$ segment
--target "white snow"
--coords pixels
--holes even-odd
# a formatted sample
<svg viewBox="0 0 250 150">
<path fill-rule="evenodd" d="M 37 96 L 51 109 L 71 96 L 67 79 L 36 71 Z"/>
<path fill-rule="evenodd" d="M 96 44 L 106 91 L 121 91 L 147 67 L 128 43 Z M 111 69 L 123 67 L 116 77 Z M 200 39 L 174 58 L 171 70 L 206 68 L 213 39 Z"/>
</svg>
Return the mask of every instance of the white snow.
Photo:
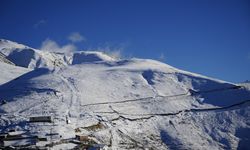
<svg viewBox="0 0 250 150">
<path fill-rule="evenodd" d="M 6 40 L 1 39 L 0 42 L 0 52 L 1 52 L 8 57 L 7 58 L 13 62 L 15 64 L 19 66 L 33 69 L 37 68 L 41 68 L 44 67 L 54 69 L 52 68 L 66 66 L 71 64 L 75 64 L 88 63 L 102 61 L 114 61 L 115 59 L 101 52 L 92 51 L 88 51 L 70 52 L 65 54 L 63 53 L 58 53 L 46 51 L 43 51 L 26 46 L 13 42 Z"/>
<path fill-rule="evenodd" d="M 14 49 L 12 48 L 17 49 L 17 48 L 22 49 L 27 48 L 27 46 L 20 44 L 18 44 L 18 43 L 3 39 L 0 39 L 0 50 L 5 49 Z"/>
<path fill-rule="evenodd" d="M 58 145 L 57 145 L 53 147 L 53 150 L 67 150 L 75 148 L 77 145 L 72 143 L 67 143 L 65 144 L 66 143 Z"/>
<path fill-rule="evenodd" d="M 32 70 L 30 69 L 24 68 L 16 66 L 15 66 L 1 62 L 0 63 L 1 72 L 0 75 L 0 85 L 1 85 L 14 79 Z"/>
<path fill-rule="evenodd" d="M 8 101 L 0 107 L 1 116 L 0 121 L 1 132 L 5 132 L 13 126 L 26 130 L 33 134 L 43 137 L 51 133 L 58 133 L 60 137 L 51 138 L 51 142 L 74 138 L 77 133 L 89 136 L 98 144 L 102 144 L 114 149 L 184 149 L 231 149 L 244 148 L 249 141 L 249 136 L 245 133 L 250 133 L 250 113 L 249 109 L 250 91 L 247 83 L 239 86 L 235 84 L 184 71 L 154 60 L 144 59 L 138 59 L 118 60 L 100 52 L 89 51 L 77 52 L 65 55 L 56 53 L 43 52 L 30 48 L 13 49 L 11 53 L 17 56 L 24 51 L 30 51 L 32 57 L 25 57 L 29 62 L 26 68 L 35 68 L 35 70 L 26 69 L 27 73 L 21 73 L 25 69 L 1 63 L 0 67 L 6 70 L 16 69 L 15 75 L 20 77 L 15 80 L 7 79 L 9 72 L 0 76 L 0 81 L 10 81 L 0 86 L 0 98 Z M 29 116 L 48 116 L 52 116 L 54 123 L 28 123 Z M 69 149 L 75 146 L 68 143 L 55 146 L 54 149 Z M 60 65 L 50 64 L 59 59 Z M 42 59 L 42 65 L 37 65 L 38 59 Z"/>
</svg>

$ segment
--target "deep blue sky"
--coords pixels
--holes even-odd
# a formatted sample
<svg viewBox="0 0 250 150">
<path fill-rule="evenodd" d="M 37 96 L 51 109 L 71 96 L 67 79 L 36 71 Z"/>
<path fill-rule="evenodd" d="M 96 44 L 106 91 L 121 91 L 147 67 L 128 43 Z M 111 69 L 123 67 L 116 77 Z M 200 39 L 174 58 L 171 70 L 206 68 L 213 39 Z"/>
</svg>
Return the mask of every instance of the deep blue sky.
<svg viewBox="0 0 250 150">
<path fill-rule="evenodd" d="M 123 55 L 144 58 L 159 59 L 161 55 L 164 57 L 163 61 L 178 68 L 229 81 L 238 82 L 250 79 L 250 0 L 161 0 L 99 0 L 70 0 L 66 1 L 60 0 L 0 0 L 0 38 L 8 39 L 22 43 L 32 47 L 38 48 L 44 40 L 48 38 L 55 41 L 61 45 L 67 44 L 70 42 L 67 38 L 71 32 L 78 32 L 88 40 L 77 44 L 79 49 L 86 49 L 100 47 L 107 45 L 114 47 L 123 48 Z"/>
</svg>

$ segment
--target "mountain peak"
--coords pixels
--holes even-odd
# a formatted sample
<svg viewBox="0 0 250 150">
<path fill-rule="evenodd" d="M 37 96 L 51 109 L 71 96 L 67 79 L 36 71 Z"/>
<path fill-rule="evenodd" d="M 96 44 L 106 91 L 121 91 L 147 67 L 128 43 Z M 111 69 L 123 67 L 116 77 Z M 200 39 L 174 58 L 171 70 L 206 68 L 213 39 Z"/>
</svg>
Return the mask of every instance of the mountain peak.
<svg viewBox="0 0 250 150">
<path fill-rule="evenodd" d="M 102 52 L 94 51 L 78 51 L 67 53 L 62 53 L 46 51 L 42 51 L 37 49 L 31 48 L 27 46 L 10 41 L 9 40 L 1 39 L 0 44 L 0 52 L 1 52 L 8 57 L 6 58 L 10 60 L 13 62 L 17 65 L 23 67 L 35 69 L 34 68 L 48 67 L 51 68 L 63 66 L 70 65 L 85 63 L 89 63 L 93 62 L 104 61 L 108 62 L 118 60 Z"/>
</svg>

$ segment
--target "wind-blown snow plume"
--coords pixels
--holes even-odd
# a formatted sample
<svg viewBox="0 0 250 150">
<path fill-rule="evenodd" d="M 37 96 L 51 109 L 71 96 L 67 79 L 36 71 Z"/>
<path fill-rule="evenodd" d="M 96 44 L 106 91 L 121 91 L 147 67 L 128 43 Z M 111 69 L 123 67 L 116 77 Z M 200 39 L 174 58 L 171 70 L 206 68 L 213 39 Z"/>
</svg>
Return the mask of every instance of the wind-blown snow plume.
<svg viewBox="0 0 250 150">
<path fill-rule="evenodd" d="M 104 50 L 103 52 L 114 58 L 119 59 L 122 57 L 122 53 L 120 49 L 114 50 L 113 50 L 107 49 L 109 50 Z"/>
<path fill-rule="evenodd" d="M 47 40 L 43 41 L 40 49 L 44 51 L 54 52 L 67 53 L 72 52 L 77 50 L 76 46 L 72 44 L 68 44 L 61 46 L 57 44 L 58 43 L 54 41 L 49 39 L 45 39 Z"/>
<path fill-rule="evenodd" d="M 108 44 L 104 45 L 106 46 L 100 46 L 97 48 L 97 52 L 98 51 L 102 52 L 108 55 L 113 58 L 118 59 L 122 58 L 123 56 L 122 57 L 122 53 L 124 49 L 124 47 L 122 46 L 112 46 Z"/>
</svg>

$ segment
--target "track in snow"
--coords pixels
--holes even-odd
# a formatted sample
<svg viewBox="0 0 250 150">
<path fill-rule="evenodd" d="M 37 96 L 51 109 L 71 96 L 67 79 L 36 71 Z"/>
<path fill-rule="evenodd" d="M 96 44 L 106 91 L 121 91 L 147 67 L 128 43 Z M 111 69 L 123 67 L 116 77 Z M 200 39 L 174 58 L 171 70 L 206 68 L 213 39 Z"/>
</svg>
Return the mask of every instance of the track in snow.
<svg viewBox="0 0 250 150">
<path fill-rule="evenodd" d="M 184 96 L 192 96 L 193 94 L 193 96 L 205 93 L 210 93 L 222 91 L 232 90 L 236 90 L 242 87 L 239 86 L 234 86 L 236 87 L 232 87 L 216 89 L 209 90 L 199 91 L 192 93 L 192 95 L 191 94 L 190 92 L 184 93 L 173 95 L 168 95 L 164 96 L 158 95 L 154 97 L 147 97 L 134 99 L 118 101 L 109 102 L 93 103 L 89 104 L 81 105 L 82 107 L 98 105 L 116 104 L 123 103 L 133 102 L 140 101 L 148 101 L 153 99 L 156 100 L 156 98 L 174 98 Z"/>
<path fill-rule="evenodd" d="M 118 111 L 110 112 L 96 112 L 94 113 L 107 114 L 116 114 L 120 116 L 118 117 L 109 121 L 115 121 L 121 119 L 123 119 L 131 121 L 145 120 L 150 119 L 157 116 L 174 116 L 184 112 L 184 113 L 195 112 L 203 112 L 225 110 L 233 108 L 246 104 L 249 106 L 250 106 L 250 100 L 245 100 L 245 101 L 228 106 L 224 107 L 217 108 L 193 109 L 181 110 L 177 112 L 173 113 L 162 113 L 156 114 L 158 113 L 141 114 L 133 114 L 119 113 Z M 129 118 L 124 116 L 143 116 L 145 117 L 134 118 Z"/>
<path fill-rule="evenodd" d="M 74 82 L 71 78 L 67 78 L 63 76 L 63 75 L 59 73 L 59 69 L 58 71 L 55 71 L 55 73 L 63 82 L 68 88 L 69 91 L 66 91 L 70 93 L 70 101 L 68 109 L 66 112 L 66 114 L 70 117 L 77 117 L 80 116 L 75 114 L 78 112 L 80 112 L 80 102 L 78 98 L 78 92 L 79 92 L 75 85 L 74 86 Z M 63 96 L 63 99 L 65 99 L 65 96 Z M 65 93 L 64 95 L 66 95 Z"/>
</svg>

